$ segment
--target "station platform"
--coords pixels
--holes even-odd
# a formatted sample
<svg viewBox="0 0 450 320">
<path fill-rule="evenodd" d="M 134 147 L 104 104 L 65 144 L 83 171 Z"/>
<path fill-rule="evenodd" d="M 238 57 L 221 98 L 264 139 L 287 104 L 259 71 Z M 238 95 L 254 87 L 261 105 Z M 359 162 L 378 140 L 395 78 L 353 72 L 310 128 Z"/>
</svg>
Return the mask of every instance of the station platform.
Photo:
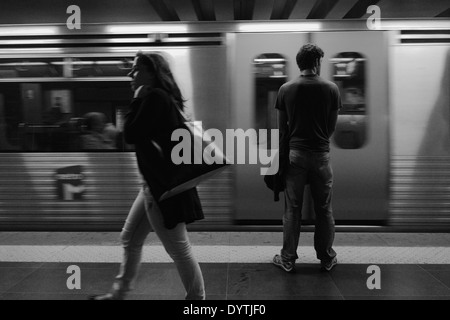
<svg viewBox="0 0 450 320">
<path fill-rule="evenodd" d="M 207 300 L 239 300 L 243 301 L 272 300 L 450 300 L 450 233 L 397 233 L 337 232 L 334 248 L 337 253 L 338 265 L 330 272 L 322 272 L 313 247 L 313 232 L 305 232 L 301 235 L 295 274 L 287 273 L 271 263 L 273 256 L 279 253 L 282 245 L 282 232 L 190 232 L 191 243 L 204 275 Z M 113 280 L 118 271 L 122 256 L 122 250 L 118 232 L 0 232 L 0 300 L 86 300 L 88 295 L 104 293 L 110 289 Z M 176 269 L 155 234 L 151 232 L 144 248 L 143 263 L 129 300 L 184 300 L 184 290 Z M 69 270 L 71 266 L 79 267 L 80 288 L 69 288 L 68 279 L 72 274 Z"/>
</svg>

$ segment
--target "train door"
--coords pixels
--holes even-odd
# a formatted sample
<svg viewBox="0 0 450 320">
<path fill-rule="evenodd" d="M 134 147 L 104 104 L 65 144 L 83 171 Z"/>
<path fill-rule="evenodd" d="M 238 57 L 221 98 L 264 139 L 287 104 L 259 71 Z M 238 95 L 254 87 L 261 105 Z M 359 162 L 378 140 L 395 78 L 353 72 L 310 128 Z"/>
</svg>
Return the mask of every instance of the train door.
<svg viewBox="0 0 450 320">
<path fill-rule="evenodd" d="M 389 146 L 387 83 L 387 44 L 383 32 L 329 32 L 325 33 L 236 34 L 231 36 L 230 44 L 233 69 L 231 73 L 232 107 L 234 128 L 245 129 L 273 126 L 273 115 L 269 112 L 276 112 L 273 105 L 277 89 L 283 81 L 274 77 L 266 77 L 277 69 L 269 64 L 272 59 L 276 59 L 286 74 L 278 74 L 288 81 L 298 76 L 299 72 L 295 58 L 300 47 L 307 42 L 315 42 L 325 50 L 321 76 L 338 84 L 342 92 L 344 107 L 339 118 L 337 130 L 332 142 L 332 160 L 335 176 L 333 204 L 335 218 L 338 224 L 353 223 L 378 224 L 387 220 L 388 209 Z M 265 185 L 258 165 L 242 164 L 236 166 L 236 222 L 246 224 L 280 224 L 284 205 L 283 194 L 280 202 L 273 202 L 273 194 Z M 311 220 L 313 213 L 308 191 L 305 195 L 303 220 Z M 249 147 L 257 145 L 261 139 L 256 139 Z M 266 90 L 255 84 L 264 82 Z"/>
<path fill-rule="evenodd" d="M 275 102 L 279 87 L 285 82 L 298 76 L 299 72 L 295 62 L 295 57 L 300 47 L 307 42 L 307 33 L 272 34 L 254 33 L 241 33 L 231 35 L 229 41 L 231 53 L 230 59 L 233 69 L 231 73 L 232 107 L 233 128 L 242 129 L 248 133 L 254 129 L 258 134 L 254 140 L 249 133 L 247 154 L 254 153 L 259 148 L 268 148 L 271 140 L 269 135 L 260 135 L 259 129 L 277 129 Z M 247 163 L 235 165 L 236 183 L 235 187 L 236 197 L 235 206 L 236 212 L 235 221 L 239 224 L 280 224 L 284 207 L 284 198 L 282 193 L 279 202 L 274 202 L 273 192 L 266 187 L 260 170 L 263 165 L 259 162 L 251 165 L 247 156 Z M 267 142 L 266 147 L 262 146 Z"/>
<path fill-rule="evenodd" d="M 386 221 L 388 217 L 389 142 L 388 111 L 388 68 L 387 41 L 383 32 L 364 31 L 360 32 L 326 32 L 313 34 L 312 40 L 325 51 L 325 56 L 322 63 L 321 76 L 336 83 L 339 87 L 343 104 L 343 108 L 340 113 L 336 131 L 332 141 L 332 162 L 335 180 L 334 184 L 333 207 L 336 220 L 351 221 L 358 221 L 376 224 Z"/>
</svg>

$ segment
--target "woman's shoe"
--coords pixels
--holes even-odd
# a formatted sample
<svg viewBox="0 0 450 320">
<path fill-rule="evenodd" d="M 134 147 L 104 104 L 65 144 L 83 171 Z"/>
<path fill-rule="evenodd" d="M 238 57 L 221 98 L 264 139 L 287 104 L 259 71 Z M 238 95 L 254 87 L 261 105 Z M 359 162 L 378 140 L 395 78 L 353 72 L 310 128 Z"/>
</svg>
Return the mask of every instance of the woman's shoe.
<svg viewBox="0 0 450 320">
<path fill-rule="evenodd" d="M 117 294 L 107 293 L 108 294 L 94 295 L 90 295 L 88 298 L 88 300 L 124 300 L 124 297 L 122 296 Z"/>
</svg>

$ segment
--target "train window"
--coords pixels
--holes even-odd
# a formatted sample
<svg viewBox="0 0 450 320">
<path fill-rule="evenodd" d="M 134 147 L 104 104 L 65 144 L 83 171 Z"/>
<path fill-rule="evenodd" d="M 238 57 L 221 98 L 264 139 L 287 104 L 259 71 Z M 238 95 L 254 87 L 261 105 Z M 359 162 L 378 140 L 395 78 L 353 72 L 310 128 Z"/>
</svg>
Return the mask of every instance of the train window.
<svg viewBox="0 0 450 320">
<path fill-rule="evenodd" d="M 362 148 L 366 141 L 367 135 L 367 124 L 366 81 L 365 76 L 366 60 L 361 54 L 353 52 L 342 52 L 331 59 L 333 80 L 338 85 L 341 95 L 343 108 L 340 112 L 336 129 L 333 139 L 336 146 L 343 149 L 357 149 Z"/>
<path fill-rule="evenodd" d="M 134 56 L 101 56 L 93 54 L 84 56 L 52 58 L 0 59 L 0 152 L 51 152 L 132 151 L 134 147 L 125 143 L 123 135 L 124 117 L 133 94 L 130 87 L 130 78 L 127 76 L 132 67 Z"/>
<path fill-rule="evenodd" d="M 255 104 L 254 108 L 255 128 L 258 133 L 260 129 L 267 129 L 268 131 L 267 137 L 258 137 L 258 145 L 267 145 L 267 148 L 271 149 L 271 141 L 270 130 L 277 128 L 277 116 L 275 108 L 274 108 L 276 101 L 279 88 L 287 81 L 287 61 L 282 55 L 275 53 L 265 53 L 257 56 L 253 61 L 253 69 L 255 82 Z"/>
<path fill-rule="evenodd" d="M 123 137 L 123 117 L 132 97 L 129 81 L 121 78 L 114 81 L 94 78 L 88 81 L 75 81 L 64 78 L 58 81 L 53 78 L 42 78 L 42 82 L 37 79 L 20 81 L 15 79 L 0 79 L 0 151 L 41 152 L 114 151 L 127 151 L 132 150 L 132 146 L 125 144 Z"/>
<path fill-rule="evenodd" d="M 0 63 L 0 79 L 5 78 L 46 78 L 63 77 L 63 70 L 65 62 L 61 59 L 36 59 L 2 59 Z"/>
<path fill-rule="evenodd" d="M 127 58 L 73 58 L 71 64 L 70 68 L 74 77 L 126 77 L 130 71 L 133 63 L 133 59 Z"/>
</svg>

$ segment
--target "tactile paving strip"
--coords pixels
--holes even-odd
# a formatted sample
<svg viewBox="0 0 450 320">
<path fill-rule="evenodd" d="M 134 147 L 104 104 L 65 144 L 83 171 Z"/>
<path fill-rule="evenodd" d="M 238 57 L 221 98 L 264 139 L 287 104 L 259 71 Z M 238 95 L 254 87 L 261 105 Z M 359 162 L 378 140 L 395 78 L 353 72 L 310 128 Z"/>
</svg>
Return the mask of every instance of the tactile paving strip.
<svg viewBox="0 0 450 320">
<path fill-rule="evenodd" d="M 69 262 L 92 263 L 120 263 L 123 250 L 121 246 L 0 246 L 0 261 L 5 262 Z M 413 247 L 339 246 L 334 247 L 340 263 L 354 264 L 450 264 L 450 247 Z M 219 246 L 193 246 L 194 253 L 199 262 L 208 263 L 270 263 L 274 255 L 280 252 L 281 246 Z M 161 245 L 144 246 L 142 261 L 148 263 L 166 263 L 172 261 Z M 298 247 L 299 263 L 317 263 L 315 251 L 311 246 Z"/>
</svg>

